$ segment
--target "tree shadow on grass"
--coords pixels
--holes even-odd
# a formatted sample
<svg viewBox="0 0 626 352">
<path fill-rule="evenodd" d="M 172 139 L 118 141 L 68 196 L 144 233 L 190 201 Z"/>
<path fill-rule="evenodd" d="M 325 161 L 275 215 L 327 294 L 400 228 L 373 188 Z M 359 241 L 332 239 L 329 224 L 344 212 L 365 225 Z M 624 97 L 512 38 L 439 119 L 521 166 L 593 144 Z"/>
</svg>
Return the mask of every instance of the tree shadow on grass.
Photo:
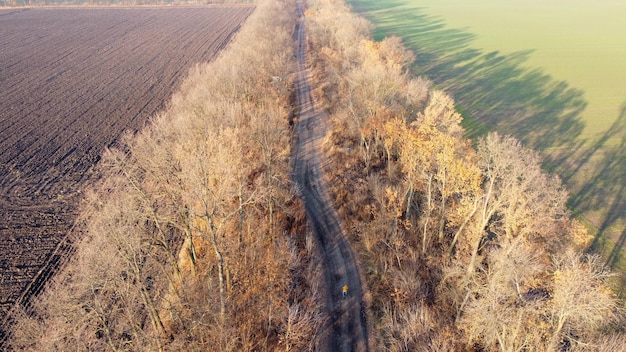
<svg viewBox="0 0 626 352">
<path fill-rule="evenodd" d="M 622 136 L 626 136 L 626 102 L 624 102 L 618 118 L 607 131 L 593 146 L 580 155 L 580 160 L 571 171 L 573 177 L 578 172 L 585 172 L 585 181 L 580 191 L 573 195 L 570 200 L 571 207 L 581 214 L 603 210 L 597 221 L 598 232 L 591 247 L 605 255 L 607 265 L 615 268 L 619 268 L 621 272 L 626 272 L 626 258 L 623 252 L 626 245 L 626 139 Z M 619 139 L 621 135 L 621 142 L 616 145 L 605 145 L 610 140 Z M 621 280 L 626 288 L 626 277 L 622 277 Z"/>
<path fill-rule="evenodd" d="M 407 1 L 397 0 L 376 1 L 368 0 L 349 0 L 354 9 L 375 20 L 377 26 L 373 36 L 378 40 L 390 35 L 402 37 L 407 46 L 416 53 L 415 72 L 429 78 L 438 87 L 453 95 L 463 114 L 468 137 L 475 138 L 491 130 L 513 135 L 527 146 L 544 153 L 546 157 L 545 166 L 549 171 L 558 173 L 574 193 L 569 204 L 577 215 L 596 214 L 590 219 L 598 229 L 596 243 L 608 233 L 616 246 L 607 253 L 608 265 L 618 264 L 622 248 L 626 243 L 626 232 L 623 227 L 626 216 L 624 197 L 626 178 L 626 146 L 623 139 L 626 134 L 626 104 L 619 118 L 608 132 L 596 140 L 584 140 L 582 135 L 585 125 L 581 115 L 587 106 L 583 91 L 570 86 L 567 82 L 556 80 L 540 69 L 529 67 L 526 63 L 533 50 L 528 50 L 507 54 L 488 52 L 470 47 L 476 36 L 466 30 L 448 27 L 442 18 L 427 14 L 424 8 L 407 7 Z M 609 140 L 619 140 L 620 135 L 622 143 L 616 146 L 607 146 Z"/>
<path fill-rule="evenodd" d="M 512 135 L 534 149 L 543 151 L 553 148 L 564 150 L 551 160 L 553 168 L 565 160 L 569 155 L 583 147 L 585 141 L 579 140 L 585 126 L 580 116 L 587 105 L 582 90 L 571 87 L 567 82 L 555 80 L 541 70 L 529 68 L 524 65 L 533 51 L 529 50 L 504 55 L 498 52 L 488 52 L 470 47 L 476 35 L 462 29 L 449 28 L 442 18 L 427 14 L 424 8 L 406 8 L 406 2 L 390 0 L 379 2 L 368 0 L 352 0 L 352 4 L 357 11 L 372 15 L 376 18 L 377 28 L 374 33 L 377 40 L 385 36 L 396 35 L 402 37 L 409 48 L 416 52 L 415 72 L 429 78 L 438 87 L 452 94 L 463 111 L 465 119 L 470 121 L 467 127 L 468 137 L 475 138 L 493 129 Z M 473 124 L 471 120 L 479 122 Z"/>
</svg>

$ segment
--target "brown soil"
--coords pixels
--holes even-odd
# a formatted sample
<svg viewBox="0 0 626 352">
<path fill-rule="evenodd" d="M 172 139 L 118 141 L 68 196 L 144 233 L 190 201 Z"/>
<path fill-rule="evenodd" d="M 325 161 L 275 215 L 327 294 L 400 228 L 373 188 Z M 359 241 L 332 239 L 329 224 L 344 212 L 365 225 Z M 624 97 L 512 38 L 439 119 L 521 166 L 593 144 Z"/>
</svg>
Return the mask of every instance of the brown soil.
<svg viewBox="0 0 626 352">
<path fill-rule="evenodd" d="M 41 8 L 0 11 L 0 153 L 0 341 L 8 312 L 18 303 L 27 303 L 32 295 L 37 294 L 58 265 L 69 255 L 69 246 L 65 240 L 72 227 L 82 191 L 88 182 L 95 179 L 94 167 L 105 147 L 115 144 L 125 131 L 137 131 L 157 112 L 163 109 L 191 66 L 196 63 L 211 60 L 225 45 L 254 8 L 250 6 L 217 7 L 109 8 Z"/>
</svg>

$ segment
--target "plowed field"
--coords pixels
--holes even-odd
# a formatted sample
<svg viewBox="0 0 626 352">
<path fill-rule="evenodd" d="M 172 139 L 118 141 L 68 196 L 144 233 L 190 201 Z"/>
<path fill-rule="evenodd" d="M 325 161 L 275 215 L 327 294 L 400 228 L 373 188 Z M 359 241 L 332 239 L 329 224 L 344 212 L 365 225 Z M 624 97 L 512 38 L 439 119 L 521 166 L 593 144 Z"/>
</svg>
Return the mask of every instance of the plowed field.
<svg viewBox="0 0 626 352">
<path fill-rule="evenodd" d="M 126 130 L 135 131 L 141 128 L 151 116 L 163 108 L 193 63 L 211 60 L 227 42 L 254 8 L 250 6 L 216 6 L 212 7 L 112 8 L 47 8 L 0 11 L 0 337 L 6 314 L 16 303 L 25 301 L 38 290 L 56 265 L 67 254 L 68 246 L 62 244 L 73 223 L 81 191 L 87 182 L 94 179 L 93 166 L 97 163 L 104 148 L 113 144 Z"/>
</svg>

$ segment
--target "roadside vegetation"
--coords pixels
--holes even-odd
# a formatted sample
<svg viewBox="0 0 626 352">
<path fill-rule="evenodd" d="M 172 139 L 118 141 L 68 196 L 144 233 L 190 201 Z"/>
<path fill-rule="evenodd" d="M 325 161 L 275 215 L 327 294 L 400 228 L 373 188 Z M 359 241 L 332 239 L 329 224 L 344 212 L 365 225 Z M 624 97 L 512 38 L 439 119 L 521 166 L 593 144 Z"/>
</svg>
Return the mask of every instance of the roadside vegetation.
<svg viewBox="0 0 626 352">
<path fill-rule="evenodd" d="M 126 136 L 117 148 L 108 149 L 99 165 L 100 180 L 87 193 L 77 225 L 81 232 L 74 239 L 75 254 L 38 299 L 16 317 L 9 349 L 31 351 L 100 350 L 198 351 L 319 350 L 325 322 L 319 264 L 313 255 L 314 239 L 307 231 L 304 209 L 290 180 L 291 131 L 289 125 L 293 96 L 295 7 L 291 0 L 263 0 L 230 44 L 213 63 L 196 66 L 167 109 L 138 134 Z M 510 136 L 489 133 L 474 145 L 466 138 L 452 98 L 423 78 L 410 76 L 408 69 L 415 58 L 396 37 L 373 42 L 368 22 L 352 13 L 342 0 L 309 0 L 305 14 L 316 101 L 329 113 L 331 127 L 323 142 L 328 161 L 325 172 L 336 208 L 356 252 L 365 280 L 373 351 L 621 351 L 626 344 L 622 306 L 607 283 L 612 274 L 596 256 L 584 254 L 593 239 L 566 209 L 567 193 L 558 177 L 542 172 L 540 156 Z"/>
<path fill-rule="evenodd" d="M 513 135 L 527 146 L 542 153 L 545 158 L 543 167 L 560 175 L 570 192 L 568 206 L 594 233 L 593 251 L 602 254 L 607 264 L 619 272 L 626 272 L 626 258 L 623 247 L 626 242 L 626 134 L 626 84 L 626 51 L 618 43 L 626 28 L 623 18 L 626 11 L 626 3 L 603 1 L 596 3 L 577 0 L 565 4 L 533 0 L 521 2 L 475 1 L 390 0 L 384 1 L 350 0 L 356 11 L 372 19 L 375 24 L 374 37 L 378 39 L 393 34 L 403 38 L 407 47 L 418 53 L 415 69 L 454 97 L 458 107 L 462 108 L 466 133 L 474 139 L 490 130 Z M 622 279 L 621 290 L 626 286 L 626 281 Z"/>
<path fill-rule="evenodd" d="M 75 243 L 75 256 L 49 284 L 45 293 L 17 319 L 9 346 L 15 350 L 49 351 L 86 350 L 139 351 L 235 351 L 272 350 L 297 351 L 314 349 L 322 320 L 317 309 L 316 263 L 309 254 L 304 209 L 293 190 L 289 178 L 290 135 L 289 121 L 293 63 L 293 30 L 295 26 L 295 9 L 292 1 L 269 0 L 261 2 L 235 38 L 214 62 L 195 66 L 166 111 L 157 117 L 139 134 L 127 136 L 116 148 L 106 151 L 99 167 L 101 179 L 86 196 L 77 226 L 82 230 Z"/>
<path fill-rule="evenodd" d="M 325 141 L 326 152 L 332 161 L 327 169 L 336 205 L 360 257 L 370 294 L 377 351 L 429 350 L 434 351 L 622 351 L 626 340 L 619 327 L 623 320 L 622 307 L 607 283 L 612 275 L 599 258 L 585 253 L 593 238 L 580 223 L 572 219 L 566 207 L 567 193 L 558 177 L 542 172 L 540 156 L 510 136 L 491 133 L 478 140 L 475 146 L 463 138 L 462 119 L 449 95 L 432 87 L 427 80 L 410 76 L 408 69 L 415 59 L 398 38 L 386 38 L 379 42 L 372 41 L 368 22 L 350 12 L 342 0 L 310 0 L 307 14 L 312 46 L 316 96 L 331 115 L 332 129 Z"/>
<path fill-rule="evenodd" d="M 96 10 L 81 8 L 32 9 L 27 11 L 5 11 L 0 17 L 0 63 L 0 89 L 5 93 L 0 96 L 0 272 L 0 350 L 12 308 L 26 303 L 40 292 L 42 287 L 69 255 L 66 239 L 72 231 L 83 189 L 93 180 L 93 171 L 106 147 L 118 142 L 124 131 L 140 131 L 155 114 L 163 110 L 192 67 L 199 62 L 207 62 L 215 58 L 252 12 L 255 7 L 238 5 L 200 8 L 181 7 L 132 9 L 107 7 Z"/>
</svg>

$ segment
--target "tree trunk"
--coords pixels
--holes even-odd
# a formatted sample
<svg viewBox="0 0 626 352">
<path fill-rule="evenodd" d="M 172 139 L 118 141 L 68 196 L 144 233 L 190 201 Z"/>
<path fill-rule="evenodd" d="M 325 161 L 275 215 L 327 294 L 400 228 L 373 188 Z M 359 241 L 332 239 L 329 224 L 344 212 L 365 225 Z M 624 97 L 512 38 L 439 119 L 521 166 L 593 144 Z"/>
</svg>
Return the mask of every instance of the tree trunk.
<svg viewBox="0 0 626 352">
<path fill-rule="evenodd" d="M 268 201 L 269 217 L 269 235 L 271 239 L 273 235 L 273 209 L 273 191 L 272 174 L 271 161 L 270 161 L 268 173 L 268 177 L 269 197 Z"/>
<path fill-rule="evenodd" d="M 475 243 L 472 249 L 472 252 L 470 262 L 468 266 L 467 273 L 468 276 L 471 276 L 473 274 L 474 270 L 476 264 L 477 254 L 479 250 L 481 241 L 482 241 L 482 236 L 480 236 Z"/>
<path fill-rule="evenodd" d="M 165 336 L 165 329 L 159 314 L 156 308 L 145 287 L 142 281 L 141 293 L 142 299 L 144 304 L 148 310 L 151 320 L 153 327 L 158 335 L 156 339 L 159 352 L 164 351 L 161 343 L 161 337 Z"/>
<path fill-rule="evenodd" d="M 483 203 L 482 216 L 481 223 L 477 230 L 481 234 L 478 237 L 472 250 L 472 256 L 468 268 L 467 272 L 468 276 L 472 274 L 474 270 L 476 262 L 477 254 L 480 248 L 480 244 L 482 240 L 485 230 L 492 216 L 495 211 L 495 206 L 490 209 L 489 204 L 490 199 L 493 192 L 495 180 L 490 179 L 488 190 L 483 199 Z"/>
<path fill-rule="evenodd" d="M 454 236 L 448 251 L 449 255 L 452 255 L 453 252 L 457 241 L 460 235 L 464 229 L 468 222 L 469 222 L 476 212 L 478 208 L 478 202 L 479 198 L 476 198 L 474 202 L 474 206 L 472 210 L 464 220 L 460 227 L 459 228 L 456 232 Z"/>
<path fill-rule="evenodd" d="M 438 237 L 440 243 L 443 243 L 444 231 L 445 226 L 446 206 L 446 199 L 445 195 L 446 191 L 446 178 L 445 169 L 444 172 L 441 189 L 441 214 L 439 222 Z"/>
<path fill-rule="evenodd" d="M 157 336 L 156 340 L 159 351 L 163 351 L 161 342 L 161 338 L 164 337 L 166 332 L 163 324 L 157 309 L 150 295 L 141 275 L 141 270 L 137 262 L 133 259 L 132 266 L 135 276 L 135 278 L 140 286 L 139 288 L 142 300 L 145 307 L 148 311 L 152 325 L 156 332 Z"/>
<path fill-rule="evenodd" d="M 405 215 L 405 219 L 406 221 L 409 217 L 410 210 L 411 206 L 414 189 L 412 184 L 410 184 L 409 187 L 407 194 L 407 201 Z"/>
<path fill-rule="evenodd" d="M 209 225 L 209 229 L 211 233 L 211 242 L 217 259 L 218 265 L 218 277 L 220 296 L 220 320 L 223 327 L 225 320 L 225 306 L 226 302 L 225 289 L 225 278 L 224 261 L 223 256 L 219 248 L 217 237 L 218 233 L 218 229 L 215 225 L 213 215 L 206 210 L 204 216 L 205 216 Z"/>
<path fill-rule="evenodd" d="M 549 351 L 556 351 L 558 345 L 560 341 L 559 337 L 562 330 L 566 321 L 565 314 L 559 311 L 559 315 L 557 325 L 551 336 L 550 341 Z"/>
<path fill-rule="evenodd" d="M 426 250 L 426 246 L 428 233 L 428 226 L 432 209 L 432 182 L 433 176 L 429 174 L 428 178 L 427 189 L 427 205 L 426 203 L 427 211 L 424 217 L 425 217 L 424 222 L 422 233 L 422 254 L 425 254 Z"/>
<path fill-rule="evenodd" d="M 371 158 L 370 153 L 370 144 L 365 136 L 361 136 L 361 141 L 363 156 L 363 158 L 367 172 L 369 173 L 370 161 Z"/>
<path fill-rule="evenodd" d="M 188 254 L 191 262 L 191 266 L 192 274 L 195 278 L 196 272 L 196 265 L 197 255 L 195 250 L 195 246 L 193 240 L 193 234 L 190 228 L 187 228 L 186 233 L 187 233 L 188 249 Z"/>
<path fill-rule="evenodd" d="M 239 205 L 238 209 L 239 215 L 239 222 L 238 226 L 239 234 L 239 246 L 241 247 L 243 243 L 243 223 L 244 219 L 243 204 L 242 191 L 242 187 L 241 182 L 240 182 L 238 190 L 238 199 Z"/>
<path fill-rule="evenodd" d="M 218 275 L 220 295 L 220 318 L 223 326 L 225 320 L 225 290 L 224 267 L 224 263 L 222 254 L 218 246 L 216 233 L 213 231 L 212 238 L 212 245 L 218 261 Z"/>
<path fill-rule="evenodd" d="M 182 290 L 183 284 L 182 272 L 181 272 L 177 257 L 167 241 L 167 238 L 161 226 L 160 222 L 154 209 L 152 209 L 153 215 L 153 220 L 156 228 L 159 234 L 160 238 L 156 240 L 157 244 L 160 244 L 166 252 L 179 285 Z"/>
</svg>

